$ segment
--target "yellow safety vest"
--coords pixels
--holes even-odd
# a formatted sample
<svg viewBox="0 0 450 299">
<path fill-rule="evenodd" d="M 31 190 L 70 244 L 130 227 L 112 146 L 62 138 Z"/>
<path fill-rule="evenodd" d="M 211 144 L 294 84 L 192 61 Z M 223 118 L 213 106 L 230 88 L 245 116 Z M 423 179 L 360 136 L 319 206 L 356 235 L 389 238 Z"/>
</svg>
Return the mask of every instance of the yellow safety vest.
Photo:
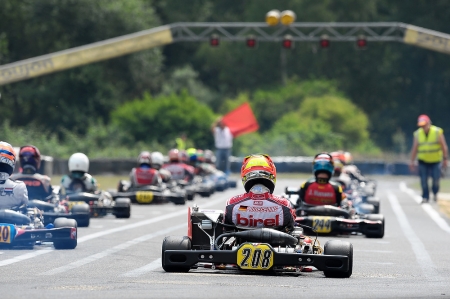
<svg viewBox="0 0 450 299">
<path fill-rule="evenodd" d="M 439 139 L 441 134 L 444 132 L 441 128 L 432 125 L 429 131 L 427 136 L 422 128 L 420 128 L 414 132 L 414 136 L 417 138 L 418 144 L 418 153 L 417 157 L 419 161 L 422 161 L 428 163 L 434 163 L 439 162 L 443 159 L 443 154 Z"/>
<path fill-rule="evenodd" d="M 177 149 L 180 150 L 185 150 L 186 146 L 186 145 L 183 139 L 181 138 L 176 138 Z"/>
</svg>

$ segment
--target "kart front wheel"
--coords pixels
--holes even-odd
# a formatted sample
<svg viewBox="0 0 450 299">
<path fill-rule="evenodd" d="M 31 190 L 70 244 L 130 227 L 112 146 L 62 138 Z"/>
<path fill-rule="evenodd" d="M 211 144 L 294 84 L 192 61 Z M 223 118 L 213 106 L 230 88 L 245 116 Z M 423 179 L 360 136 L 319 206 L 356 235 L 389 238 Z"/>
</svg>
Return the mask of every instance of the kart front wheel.
<svg viewBox="0 0 450 299">
<path fill-rule="evenodd" d="M 71 239 L 60 241 L 55 241 L 53 244 L 56 250 L 57 249 L 75 249 L 77 245 L 77 234 L 76 232 L 75 239 Z M 62 218 L 56 218 L 54 222 L 54 227 L 57 228 L 69 227 L 73 227 L 77 228 L 77 224 L 76 220 L 72 219 Z"/>
<path fill-rule="evenodd" d="M 165 259 L 164 255 L 166 250 L 191 250 L 191 240 L 186 236 L 181 237 L 173 236 L 168 236 L 164 238 L 162 245 L 162 268 L 167 272 L 187 272 L 190 270 L 190 266 L 178 265 L 165 265 Z"/>
<path fill-rule="evenodd" d="M 349 259 L 349 266 L 347 271 L 333 271 L 335 270 L 324 271 L 324 276 L 331 278 L 348 278 L 352 275 L 353 261 L 353 247 L 351 243 L 336 240 L 332 240 L 327 242 L 324 247 L 324 255 L 338 255 L 347 256 Z"/>
</svg>

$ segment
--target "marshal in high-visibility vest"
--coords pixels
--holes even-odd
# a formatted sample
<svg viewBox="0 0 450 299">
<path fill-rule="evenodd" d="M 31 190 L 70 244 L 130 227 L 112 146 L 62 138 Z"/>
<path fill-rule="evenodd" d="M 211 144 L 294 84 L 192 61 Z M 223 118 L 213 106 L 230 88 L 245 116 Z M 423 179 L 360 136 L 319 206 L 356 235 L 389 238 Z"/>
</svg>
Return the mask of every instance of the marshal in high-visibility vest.
<svg viewBox="0 0 450 299">
<path fill-rule="evenodd" d="M 427 135 L 422 127 L 421 127 L 414 132 L 414 135 L 418 142 L 417 157 L 418 160 L 428 163 L 434 163 L 441 162 L 443 157 L 443 153 L 440 141 L 440 137 L 443 133 L 443 130 L 437 126 L 431 125 L 431 126 Z"/>
</svg>

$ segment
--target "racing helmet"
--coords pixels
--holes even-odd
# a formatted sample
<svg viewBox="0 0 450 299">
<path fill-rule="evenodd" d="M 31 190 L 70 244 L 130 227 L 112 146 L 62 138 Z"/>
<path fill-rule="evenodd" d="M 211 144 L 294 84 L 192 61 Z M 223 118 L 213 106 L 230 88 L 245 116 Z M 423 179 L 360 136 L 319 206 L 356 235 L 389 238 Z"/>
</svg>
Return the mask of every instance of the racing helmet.
<svg viewBox="0 0 450 299">
<path fill-rule="evenodd" d="M 168 153 L 169 161 L 172 162 L 179 162 L 180 158 L 180 153 L 178 149 L 171 149 Z"/>
<path fill-rule="evenodd" d="M 151 157 L 151 156 L 150 152 L 146 151 L 143 151 L 139 154 L 138 159 L 138 164 L 139 166 L 146 165 L 150 166 L 152 162 Z"/>
<path fill-rule="evenodd" d="M 343 151 L 334 151 L 336 152 L 331 152 L 330 155 L 332 156 L 334 165 L 334 174 L 335 176 L 339 176 L 341 174 L 344 164 L 345 156 Z"/>
<path fill-rule="evenodd" d="M 21 167 L 24 169 L 28 168 L 35 172 L 40 168 L 41 160 L 41 156 L 40 152 L 38 148 L 32 145 L 21 146 L 19 153 L 19 159 Z"/>
<path fill-rule="evenodd" d="M 160 152 L 152 152 L 151 157 L 152 167 L 157 169 L 161 168 L 161 167 L 164 163 L 164 157 L 162 153 Z"/>
<path fill-rule="evenodd" d="M 270 190 L 270 194 L 274 192 L 276 181 L 276 168 L 272 160 L 269 155 L 263 154 L 252 154 L 252 155 L 245 157 L 241 169 L 241 178 L 245 191 L 249 192 L 254 185 L 258 184 L 262 184 Z"/>
<path fill-rule="evenodd" d="M 69 158 L 68 165 L 69 171 L 72 172 L 87 173 L 89 169 L 89 160 L 87 156 L 85 154 L 81 153 L 75 153 Z"/>
<path fill-rule="evenodd" d="M 10 144 L 6 142 L 0 141 L 0 172 L 2 172 L 6 173 L 10 175 L 13 173 L 15 165 L 16 160 L 16 156 L 15 152 L 13 148 Z"/>
<path fill-rule="evenodd" d="M 205 160 L 206 163 L 215 164 L 216 160 L 216 158 L 213 152 L 214 151 L 209 150 L 205 150 L 204 152 L 204 156 Z"/>
<path fill-rule="evenodd" d="M 188 161 L 191 162 L 196 162 L 197 160 L 197 150 L 194 148 L 188 148 L 186 152 L 188 157 Z"/>
<path fill-rule="evenodd" d="M 334 171 L 334 164 L 333 159 L 331 155 L 327 153 L 319 153 L 314 157 L 313 164 L 313 173 L 316 178 L 319 173 L 327 173 L 328 175 L 328 180 L 333 175 Z"/>
</svg>

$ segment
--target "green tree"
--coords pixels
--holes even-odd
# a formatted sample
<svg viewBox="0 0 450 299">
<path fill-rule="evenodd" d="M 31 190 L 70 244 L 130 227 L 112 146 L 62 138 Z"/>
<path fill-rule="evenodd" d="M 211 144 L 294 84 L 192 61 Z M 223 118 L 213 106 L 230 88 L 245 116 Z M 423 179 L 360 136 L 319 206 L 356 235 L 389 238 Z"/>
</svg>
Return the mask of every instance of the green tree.
<svg viewBox="0 0 450 299">
<path fill-rule="evenodd" d="M 194 142 L 195 146 L 201 148 L 210 148 L 212 141 L 210 130 L 210 126 L 215 117 L 211 109 L 184 91 L 179 94 L 163 95 L 154 98 L 147 93 L 141 98 L 124 104 L 116 108 L 112 113 L 112 120 L 120 129 L 126 132 L 136 140 L 149 141 L 155 141 L 167 145 L 171 145 L 181 132 L 186 133 L 187 137 Z"/>
</svg>

